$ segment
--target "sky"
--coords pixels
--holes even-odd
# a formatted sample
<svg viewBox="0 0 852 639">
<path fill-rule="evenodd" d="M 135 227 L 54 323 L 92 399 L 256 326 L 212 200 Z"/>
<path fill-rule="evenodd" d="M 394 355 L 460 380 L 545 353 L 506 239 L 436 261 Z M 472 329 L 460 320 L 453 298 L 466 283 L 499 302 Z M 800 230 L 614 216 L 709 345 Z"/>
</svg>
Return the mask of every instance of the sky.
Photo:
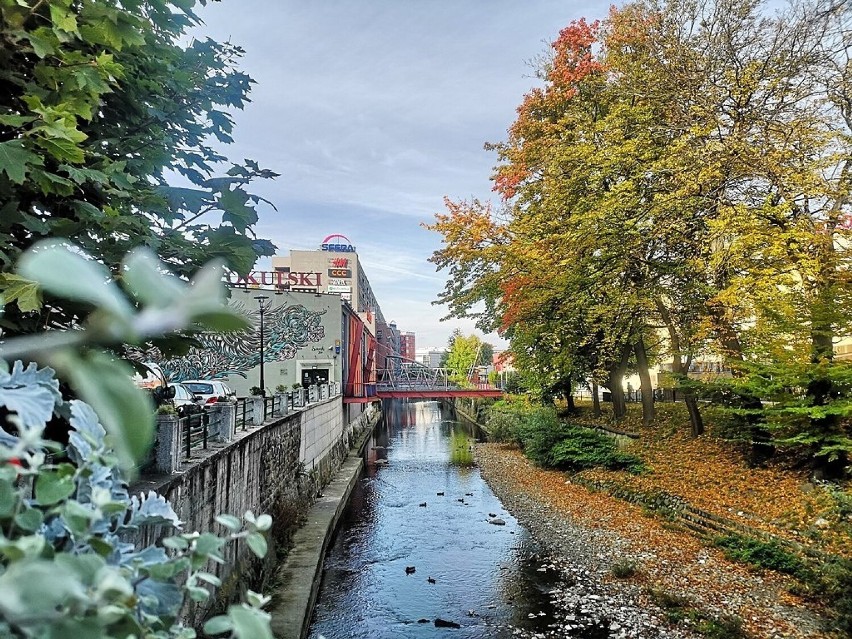
<svg viewBox="0 0 852 639">
<path fill-rule="evenodd" d="M 503 141 L 524 95 L 537 83 L 533 63 L 571 20 L 581 17 L 604 18 L 610 3 L 543 0 L 221 0 L 198 10 L 204 24 L 194 34 L 241 45 L 246 53 L 239 66 L 256 81 L 246 108 L 235 115 L 234 143 L 224 151 L 233 159 L 251 158 L 282 175 L 274 181 L 254 184 L 251 190 L 274 203 L 278 211 L 261 207 L 257 234 L 273 241 L 283 256 L 291 249 L 315 249 L 327 235 L 341 233 L 353 242 L 387 321 L 394 320 L 402 331 L 415 331 L 417 347 L 444 346 L 454 328 L 477 335 L 471 320 L 440 321 L 447 308 L 433 304 L 447 279 L 427 259 L 440 245 L 441 236 L 420 227 L 444 209 L 443 198 L 495 200 L 489 177 L 498 158 L 483 144 Z M 506 345 L 497 335 L 484 338 L 499 347 Z M 269 259 L 258 263 L 257 270 L 269 269 Z"/>
</svg>

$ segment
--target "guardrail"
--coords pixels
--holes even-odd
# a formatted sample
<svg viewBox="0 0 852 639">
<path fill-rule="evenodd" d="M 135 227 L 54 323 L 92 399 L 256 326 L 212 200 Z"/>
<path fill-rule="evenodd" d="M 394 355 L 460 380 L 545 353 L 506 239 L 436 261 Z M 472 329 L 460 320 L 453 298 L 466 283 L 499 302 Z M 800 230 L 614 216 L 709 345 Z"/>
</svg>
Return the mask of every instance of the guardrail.
<svg viewBox="0 0 852 639">
<path fill-rule="evenodd" d="M 238 397 L 236 404 L 236 428 L 240 430 L 247 430 L 251 424 L 258 424 L 277 416 L 283 416 L 294 410 L 319 401 L 324 401 L 341 394 L 342 390 L 341 384 L 337 382 L 330 382 L 326 384 L 313 385 L 306 388 L 300 388 L 264 396 Z M 259 420 L 256 411 L 262 411 L 262 419 Z"/>
<path fill-rule="evenodd" d="M 239 398 L 236 403 L 220 403 L 208 405 L 196 414 L 180 417 L 174 414 L 157 416 L 157 435 L 156 444 L 147 459 L 137 466 L 142 473 L 147 470 L 174 474 L 179 468 L 182 460 L 190 460 L 194 451 L 208 449 L 211 440 L 229 442 L 237 429 L 248 430 L 249 426 L 259 426 L 272 418 L 283 417 L 293 410 L 299 409 L 317 401 L 323 401 L 341 394 L 341 384 L 332 383 L 315 386 L 307 389 L 301 388 L 267 397 L 249 397 Z"/>
<path fill-rule="evenodd" d="M 210 419 L 211 413 L 205 409 L 203 411 L 178 419 L 179 434 L 182 451 L 186 459 L 190 459 L 192 450 L 198 448 L 207 449 L 210 429 Z"/>
</svg>

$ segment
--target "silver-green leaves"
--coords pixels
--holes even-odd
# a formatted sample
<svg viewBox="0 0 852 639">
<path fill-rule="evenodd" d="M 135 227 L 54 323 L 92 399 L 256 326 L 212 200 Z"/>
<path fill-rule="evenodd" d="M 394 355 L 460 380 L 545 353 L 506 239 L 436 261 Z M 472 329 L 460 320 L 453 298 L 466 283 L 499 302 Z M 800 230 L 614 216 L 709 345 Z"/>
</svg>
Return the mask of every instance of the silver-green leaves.
<svg viewBox="0 0 852 639">
<path fill-rule="evenodd" d="M 46 363 L 68 381 L 79 396 L 93 407 L 112 438 L 114 448 L 124 468 L 129 469 L 145 456 L 153 440 L 153 407 L 148 396 L 133 384 L 131 367 L 95 347 L 144 344 L 148 340 L 193 328 L 224 331 L 245 329 L 245 319 L 227 307 L 222 262 L 213 262 L 202 268 L 190 283 L 171 274 L 165 265 L 148 249 L 139 247 L 126 256 L 117 279 L 101 264 L 67 241 L 46 240 L 36 244 L 22 256 L 19 268 L 22 277 L 39 285 L 44 292 L 93 307 L 87 322 L 76 330 L 56 331 L 13 339 L 0 346 L 0 359 L 10 361 L 23 355 Z M 34 387 L 31 395 L 21 394 L 8 385 L 2 386 L 6 377 L 0 376 L 0 401 L 23 419 L 36 410 L 39 417 L 52 411 L 46 388 Z M 23 372 L 16 368 L 11 375 L 19 375 Z"/>
</svg>

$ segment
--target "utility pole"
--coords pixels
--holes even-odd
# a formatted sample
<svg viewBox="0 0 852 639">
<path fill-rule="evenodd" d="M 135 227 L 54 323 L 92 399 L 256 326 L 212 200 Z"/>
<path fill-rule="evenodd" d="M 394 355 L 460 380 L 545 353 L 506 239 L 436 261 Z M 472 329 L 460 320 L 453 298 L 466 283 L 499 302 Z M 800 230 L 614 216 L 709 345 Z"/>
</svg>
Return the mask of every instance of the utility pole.
<svg viewBox="0 0 852 639">
<path fill-rule="evenodd" d="M 265 339 L 264 330 L 264 314 L 268 307 L 265 303 L 269 298 L 266 296 L 261 295 L 254 298 L 258 301 L 259 307 L 260 322 L 259 327 L 259 338 L 260 344 L 259 348 L 260 352 L 260 378 L 259 383 L 261 391 L 261 395 L 265 397 L 266 393 L 264 373 L 264 343 Z"/>
</svg>

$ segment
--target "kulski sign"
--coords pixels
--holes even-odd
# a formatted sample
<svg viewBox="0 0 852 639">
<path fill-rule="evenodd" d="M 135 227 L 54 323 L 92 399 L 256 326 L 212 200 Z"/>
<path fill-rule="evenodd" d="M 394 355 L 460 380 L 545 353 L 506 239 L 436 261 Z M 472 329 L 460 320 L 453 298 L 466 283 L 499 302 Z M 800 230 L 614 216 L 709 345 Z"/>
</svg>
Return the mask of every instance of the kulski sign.
<svg viewBox="0 0 852 639">
<path fill-rule="evenodd" d="M 357 251 L 349 239 L 346 236 L 338 234 L 333 234 L 326 237 L 321 244 L 321 250 L 333 252 L 349 252 L 353 253 Z"/>
<path fill-rule="evenodd" d="M 252 271 L 244 277 L 232 272 L 226 272 L 227 283 L 234 286 L 273 286 L 280 288 L 300 287 L 317 288 L 322 286 L 321 273 L 317 272 Z"/>
</svg>

